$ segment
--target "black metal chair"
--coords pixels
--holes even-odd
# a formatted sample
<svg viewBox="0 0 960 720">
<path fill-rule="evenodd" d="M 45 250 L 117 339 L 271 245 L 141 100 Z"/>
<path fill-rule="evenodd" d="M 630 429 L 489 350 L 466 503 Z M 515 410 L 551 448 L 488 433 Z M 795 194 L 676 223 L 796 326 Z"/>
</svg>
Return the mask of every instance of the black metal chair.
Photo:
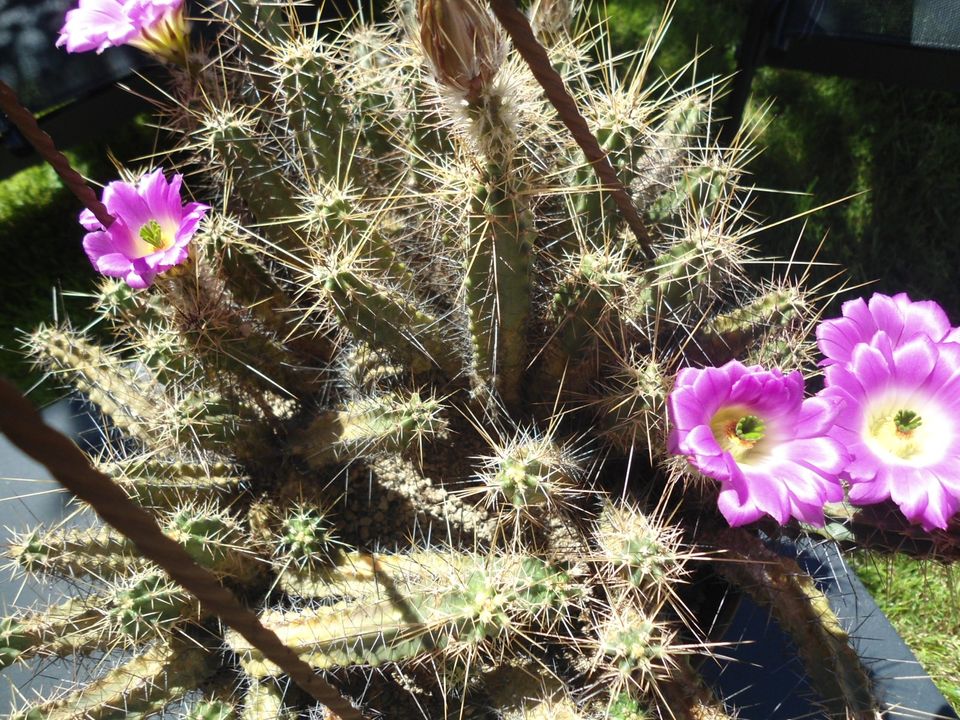
<svg viewBox="0 0 960 720">
<path fill-rule="evenodd" d="M 738 69 L 729 99 L 727 133 L 739 128 L 757 67 L 765 65 L 938 89 L 960 91 L 960 0 L 753 0 L 747 28 L 738 52 Z"/>
<path fill-rule="evenodd" d="M 130 77 L 135 71 L 150 63 L 144 54 L 129 48 L 113 48 L 100 55 L 93 53 L 70 54 L 54 46 L 66 12 L 76 0 L 0 0 L 0 78 L 15 90 L 24 105 L 36 113 L 42 113 L 41 124 L 63 147 L 100 136 L 106 131 L 144 109 L 144 102 L 114 87 L 117 81 Z M 36 160 L 31 148 L 0 113 L 0 178 Z"/>
</svg>

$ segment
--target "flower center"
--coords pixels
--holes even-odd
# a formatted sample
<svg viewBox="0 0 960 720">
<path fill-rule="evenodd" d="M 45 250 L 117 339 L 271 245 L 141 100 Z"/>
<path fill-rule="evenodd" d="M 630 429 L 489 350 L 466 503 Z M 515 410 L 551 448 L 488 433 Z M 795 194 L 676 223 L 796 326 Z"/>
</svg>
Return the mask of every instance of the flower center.
<svg viewBox="0 0 960 720">
<path fill-rule="evenodd" d="M 163 249 L 165 242 L 162 229 L 159 223 L 155 220 L 151 220 L 142 226 L 139 231 L 139 236 L 142 241 L 157 249 Z"/>
<path fill-rule="evenodd" d="M 767 429 L 763 419 L 750 413 L 749 407 L 731 406 L 719 410 L 711 420 L 710 426 L 715 439 L 722 450 L 729 452 L 738 463 L 744 463 L 756 460 L 762 455 L 762 440 L 767 436 Z"/>
<path fill-rule="evenodd" d="M 908 464 L 920 467 L 936 462 L 940 459 L 951 441 L 953 423 L 944 415 L 933 401 L 921 401 L 922 414 L 916 409 L 911 409 L 910 405 L 916 406 L 917 398 L 894 394 L 878 401 L 868 408 L 864 417 L 863 438 L 872 451 L 886 462 L 897 464 Z"/>
<path fill-rule="evenodd" d="M 765 426 L 762 420 L 754 415 L 748 415 L 740 418 L 735 427 L 735 434 L 741 441 L 755 444 L 764 437 Z"/>
<path fill-rule="evenodd" d="M 899 434 L 910 435 L 913 431 L 920 427 L 922 420 L 918 413 L 910 410 L 899 410 L 894 417 L 894 422 Z"/>
</svg>

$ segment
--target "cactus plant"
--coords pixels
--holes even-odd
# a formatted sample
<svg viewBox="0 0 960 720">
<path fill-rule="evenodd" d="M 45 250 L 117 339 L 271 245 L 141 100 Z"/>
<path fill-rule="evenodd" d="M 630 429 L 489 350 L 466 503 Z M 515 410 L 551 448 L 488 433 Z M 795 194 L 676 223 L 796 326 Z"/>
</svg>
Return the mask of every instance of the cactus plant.
<svg viewBox="0 0 960 720">
<path fill-rule="evenodd" d="M 779 610 L 834 717 L 876 717 L 869 683 L 818 591 L 764 549 L 748 530 L 728 528 L 716 509 L 717 488 L 666 455 L 665 397 L 678 368 L 740 357 L 775 358 L 782 368 L 804 367 L 812 301 L 796 282 L 754 283 L 744 269 L 756 225 L 744 208 L 738 163 L 743 147 L 718 148 L 708 132 L 712 86 L 657 81 L 649 72 L 657 37 L 635 58 L 605 58 L 604 28 L 578 26 L 570 0 L 538 0 L 532 9 L 535 28 L 648 224 L 651 246 L 638 244 L 486 7 L 476 0 L 397 2 L 391 23 L 371 26 L 358 17 L 336 30 L 304 23 L 293 3 L 218 0 L 201 19 L 220 33 L 171 71 L 163 117 L 180 140 L 170 156 L 189 170 L 195 191 L 214 207 L 201 222 L 186 260 L 137 293 L 107 280 L 95 307 L 120 340 L 104 349 L 72 327 L 42 327 L 27 340 L 38 364 L 86 392 L 125 440 L 97 462 L 205 566 L 261 613 L 264 623 L 367 713 L 390 717 L 615 718 L 725 718 L 735 713 L 696 676 L 694 655 L 710 652 L 684 594 L 694 566 L 725 563 L 717 549 L 738 553 L 727 579 L 771 605 L 773 588 L 790 598 Z M 271 717 L 324 712 L 285 687 L 281 671 L 239 635 L 225 630 L 122 539 L 105 530 L 47 529 L 21 536 L 10 551 L 21 571 L 93 578 L 107 586 L 91 596 L 3 620 L 3 664 L 37 655 L 78 655 L 122 645 L 134 658 L 72 694 L 23 707 L 21 717 L 99 717 L 157 713 L 195 689 L 182 714 L 188 718 Z M 628 81 L 612 70 L 639 69 Z"/>
</svg>

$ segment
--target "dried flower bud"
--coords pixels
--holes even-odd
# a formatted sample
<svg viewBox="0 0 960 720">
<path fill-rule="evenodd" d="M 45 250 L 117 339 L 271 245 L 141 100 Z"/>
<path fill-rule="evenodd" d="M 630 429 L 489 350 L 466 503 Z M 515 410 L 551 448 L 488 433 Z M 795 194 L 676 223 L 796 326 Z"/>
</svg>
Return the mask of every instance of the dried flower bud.
<svg viewBox="0 0 960 720">
<path fill-rule="evenodd" d="M 535 35 L 540 39 L 547 37 L 555 37 L 568 29 L 581 4 L 580 0 L 536 0 L 530 11 L 530 22 Z"/>
<path fill-rule="evenodd" d="M 464 95 L 468 102 L 476 102 L 495 77 L 504 59 L 506 47 L 501 28 L 481 0 L 419 0 L 420 35 L 424 53 L 431 65 L 437 79 L 445 86 Z"/>
</svg>

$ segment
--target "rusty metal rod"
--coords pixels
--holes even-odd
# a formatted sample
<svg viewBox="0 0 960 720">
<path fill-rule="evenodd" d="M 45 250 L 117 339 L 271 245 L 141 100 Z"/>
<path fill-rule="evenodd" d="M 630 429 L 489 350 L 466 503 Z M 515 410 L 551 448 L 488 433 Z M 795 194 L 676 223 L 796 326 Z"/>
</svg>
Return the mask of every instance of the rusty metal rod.
<svg viewBox="0 0 960 720">
<path fill-rule="evenodd" d="M 489 0 L 492 10 L 512 40 L 514 45 L 543 89 L 550 102 L 594 169 L 604 190 L 610 193 L 641 247 L 645 251 L 651 243 L 649 232 L 639 215 L 626 189 L 572 97 L 565 87 L 562 78 L 552 65 L 545 49 L 536 39 L 528 20 L 517 8 L 514 0 Z"/>
<path fill-rule="evenodd" d="M 214 613 L 290 676 L 301 688 L 344 720 L 362 720 L 362 715 L 340 693 L 279 639 L 275 632 L 265 627 L 254 613 L 240 604 L 234 595 L 220 584 L 212 573 L 196 563 L 182 546 L 163 534 L 154 517 L 132 502 L 109 477 L 95 469 L 84 454 L 70 439 L 47 425 L 37 411 L 8 381 L 0 377 L 0 430 L 14 445 L 47 468 L 55 479 L 82 500 L 91 505 L 106 522 L 134 542 L 141 554 L 161 567 L 178 583 L 197 598 L 206 609 Z"/>
<path fill-rule="evenodd" d="M 69 161 L 57 148 L 51 137 L 42 130 L 31 112 L 21 105 L 13 89 L 0 80 L 0 108 L 42 158 L 55 170 L 69 190 L 90 210 L 104 228 L 110 227 L 114 219 L 92 189 L 87 184 L 83 177 L 72 168 Z"/>
</svg>

